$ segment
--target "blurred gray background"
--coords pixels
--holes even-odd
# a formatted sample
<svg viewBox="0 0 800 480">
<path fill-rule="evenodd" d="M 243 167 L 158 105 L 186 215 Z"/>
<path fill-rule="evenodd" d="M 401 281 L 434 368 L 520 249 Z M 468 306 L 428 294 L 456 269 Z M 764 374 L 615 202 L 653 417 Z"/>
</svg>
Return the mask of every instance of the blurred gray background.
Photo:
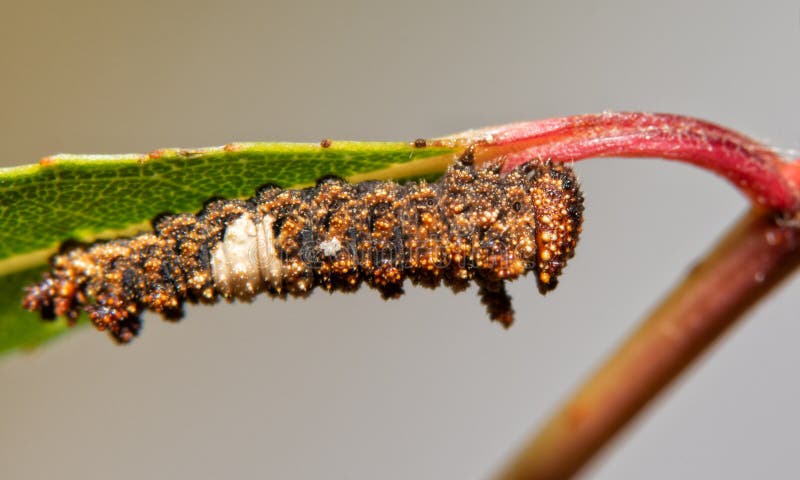
<svg viewBox="0 0 800 480">
<path fill-rule="evenodd" d="M 349 296 L 317 293 L 306 301 L 260 299 L 253 304 L 189 308 L 185 321 L 170 325 L 149 314 L 140 338 L 124 349 L 88 329 L 33 353 L 0 359 L 0 478 L 237 478 L 446 479 L 488 477 L 620 340 L 746 207 L 744 199 L 722 179 L 677 163 L 604 158 L 576 165 L 588 202 L 583 239 L 556 292 L 541 298 L 531 277 L 512 284 L 518 323 L 508 332 L 489 322 L 472 289 L 465 294 L 409 288 L 403 300 L 386 303 L 372 290 Z M 321 139 L 398 140 L 437 136 L 491 124 L 607 110 L 669 111 L 707 118 L 796 153 L 800 138 L 800 5 L 796 2 L 494 2 L 225 2 L 19 2 L 0 4 L 0 160 L 4 166 L 30 162 L 56 152 L 116 153 L 172 146 L 194 147 L 253 140 L 317 141 Z M 754 311 L 586 472 L 592 478 L 743 478 L 798 475 L 800 298 L 800 281 L 795 278 Z"/>
</svg>

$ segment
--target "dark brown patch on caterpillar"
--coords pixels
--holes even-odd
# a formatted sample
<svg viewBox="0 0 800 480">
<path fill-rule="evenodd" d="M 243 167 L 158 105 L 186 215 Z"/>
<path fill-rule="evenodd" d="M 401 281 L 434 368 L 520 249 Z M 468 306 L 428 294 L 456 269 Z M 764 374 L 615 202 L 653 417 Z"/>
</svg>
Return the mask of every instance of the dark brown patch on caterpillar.
<svg viewBox="0 0 800 480">
<path fill-rule="evenodd" d="M 470 149 L 436 183 L 416 182 L 400 185 L 394 182 L 376 181 L 351 184 L 332 176 L 320 180 L 316 186 L 296 191 L 264 186 L 249 201 L 223 200 L 209 202 L 199 214 L 167 215 L 154 220 L 154 232 L 69 249 L 51 258 L 52 269 L 39 284 L 28 287 L 23 306 L 47 319 L 65 315 L 72 322 L 84 311 L 99 330 L 108 330 L 117 341 L 129 342 L 141 329 L 140 314 L 148 308 L 173 321 L 183 315 L 183 303 L 214 303 L 218 298 L 248 300 L 262 291 L 276 297 L 305 297 L 317 287 L 330 291 L 355 291 L 363 282 L 379 291 L 385 299 L 401 296 L 406 277 L 414 284 L 433 288 L 443 284 L 458 292 L 474 281 L 491 318 L 507 326 L 513 322 L 513 311 L 504 282 L 534 271 L 542 294 L 554 288 L 567 260 L 572 257 L 582 224 L 583 199 L 573 172 L 567 166 L 532 162 L 502 175 L 499 162 L 476 170 Z"/>
</svg>

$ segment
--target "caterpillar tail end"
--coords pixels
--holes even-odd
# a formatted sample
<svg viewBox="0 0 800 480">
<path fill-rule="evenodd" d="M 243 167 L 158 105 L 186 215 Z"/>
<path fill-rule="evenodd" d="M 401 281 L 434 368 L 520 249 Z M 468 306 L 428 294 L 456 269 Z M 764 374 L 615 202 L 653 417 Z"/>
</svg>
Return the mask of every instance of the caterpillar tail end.
<svg viewBox="0 0 800 480">
<path fill-rule="evenodd" d="M 85 312 L 98 330 L 107 331 L 117 343 L 124 344 L 129 342 L 138 335 L 142 325 L 139 308 L 135 305 L 108 294 L 91 300 L 86 294 L 80 282 L 68 275 L 57 274 L 45 273 L 41 282 L 26 288 L 22 304 L 22 308 L 39 314 L 43 320 L 52 321 L 59 317 L 66 317 L 69 326 L 74 326 L 81 314 Z"/>
</svg>

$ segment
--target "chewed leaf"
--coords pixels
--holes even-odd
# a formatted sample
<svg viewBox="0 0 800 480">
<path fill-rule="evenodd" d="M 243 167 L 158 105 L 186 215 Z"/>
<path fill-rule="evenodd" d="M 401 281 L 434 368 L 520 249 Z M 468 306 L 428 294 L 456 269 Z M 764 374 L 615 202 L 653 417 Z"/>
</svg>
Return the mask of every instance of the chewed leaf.
<svg viewBox="0 0 800 480">
<path fill-rule="evenodd" d="M 271 184 L 286 188 L 312 185 L 320 176 L 333 175 L 354 181 L 373 179 L 409 179 L 441 175 L 459 150 L 451 147 L 428 147 L 406 143 L 325 141 L 319 144 L 263 143 L 234 144 L 221 147 L 190 150 L 178 149 L 162 150 L 149 154 L 109 155 L 59 155 L 45 158 L 37 164 L 0 170 L 0 280 L 3 294 L 0 303 L 0 352 L 26 345 L 32 345 L 64 329 L 62 323 L 42 323 L 20 307 L 24 285 L 39 277 L 46 268 L 47 259 L 55 253 L 61 243 L 69 239 L 84 241 L 121 236 L 149 229 L 152 218 L 164 213 L 197 212 L 209 198 L 239 198 L 252 196 L 259 186 Z"/>
</svg>

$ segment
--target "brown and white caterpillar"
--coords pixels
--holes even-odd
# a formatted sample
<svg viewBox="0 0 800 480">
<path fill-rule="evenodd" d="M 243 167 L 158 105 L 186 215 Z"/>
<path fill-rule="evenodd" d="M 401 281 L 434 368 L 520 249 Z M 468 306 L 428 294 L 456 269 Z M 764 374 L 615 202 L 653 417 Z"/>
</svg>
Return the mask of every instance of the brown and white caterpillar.
<svg viewBox="0 0 800 480">
<path fill-rule="evenodd" d="M 566 261 L 573 256 L 582 224 L 583 198 L 572 170 L 566 166 L 535 161 L 503 174 L 499 163 L 476 168 L 470 149 L 436 182 L 410 182 L 403 185 L 385 180 L 351 184 L 334 177 L 320 179 L 315 187 L 293 190 L 264 186 L 250 200 L 219 200 L 208 203 L 200 213 L 163 216 L 153 222 L 154 231 L 127 238 L 67 248 L 51 259 L 52 270 L 44 275 L 41 283 L 28 287 L 22 305 L 48 319 L 63 315 L 73 322 L 85 311 L 98 330 L 107 330 L 118 342 L 129 342 L 141 329 L 140 315 L 147 309 L 160 313 L 168 320 L 183 317 L 183 302 L 214 303 L 218 298 L 248 300 L 262 291 L 277 297 L 304 297 L 317 287 L 330 291 L 356 291 L 362 282 L 379 291 L 385 299 L 402 295 L 404 279 L 431 288 L 443 284 L 458 292 L 475 282 L 491 318 L 508 326 L 514 321 L 511 301 L 505 290 L 505 282 L 534 271 L 542 294 L 554 288 Z"/>
</svg>

